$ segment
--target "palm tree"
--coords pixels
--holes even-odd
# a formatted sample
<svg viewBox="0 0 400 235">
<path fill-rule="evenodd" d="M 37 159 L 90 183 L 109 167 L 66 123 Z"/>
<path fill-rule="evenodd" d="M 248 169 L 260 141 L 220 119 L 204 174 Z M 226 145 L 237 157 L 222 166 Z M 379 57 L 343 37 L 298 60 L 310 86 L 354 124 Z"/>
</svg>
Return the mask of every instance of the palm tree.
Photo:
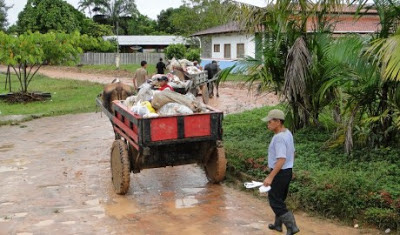
<svg viewBox="0 0 400 235">
<path fill-rule="evenodd" d="M 134 0 L 81 0 L 79 3 L 79 7 L 83 10 L 88 9 L 95 13 L 93 17 L 94 21 L 104 24 L 111 24 L 114 28 L 114 33 L 118 37 L 119 33 L 119 23 L 122 18 L 128 18 L 139 14 Z M 117 50 L 116 63 L 117 69 L 119 66 L 119 48 L 118 39 L 117 40 Z"/>
<path fill-rule="evenodd" d="M 316 99 L 315 93 L 318 89 L 318 76 L 310 70 L 312 62 L 318 64 L 323 54 L 318 50 L 318 40 L 322 39 L 331 26 L 327 19 L 327 15 L 344 1 L 332 0 L 321 1 L 314 3 L 304 0 L 297 1 L 283 0 L 284 1 L 269 2 L 265 8 L 261 8 L 245 5 L 241 6 L 240 10 L 235 10 L 233 14 L 235 20 L 240 22 L 241 27 L 250 33 L 257 33 L 262 34 L 263 39 L 262 52 L 262 59 L 256 59 L 252 58 L 248 59 L 239 66 L 249 74 L 251 74 L 249 81 L 251 83 L 257 80 L 261 80 L 264 85 L 272 85 L 276 91 L 283 94 L 287 100 L 294 120 L 293 124 L 294 130 L 310 124 L 310 117 L 314 124 L 319 125 L 318 118 L 319 113 L 322 109 L 325 102 L 320 102 Z M 307 34 L 307 25 L 310 21 L 315 23 L 314 34 Z"/>
</svg>

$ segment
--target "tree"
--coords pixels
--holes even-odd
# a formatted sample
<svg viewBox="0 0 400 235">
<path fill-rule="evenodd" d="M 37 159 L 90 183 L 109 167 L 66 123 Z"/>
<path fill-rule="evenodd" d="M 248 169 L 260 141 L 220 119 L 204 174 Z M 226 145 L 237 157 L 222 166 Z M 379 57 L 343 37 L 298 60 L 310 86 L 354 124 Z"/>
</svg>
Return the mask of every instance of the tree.
<svg viewBox="0 0 400 235">
<path fill-rule="evenodd" d="M 28 93 L 28 87 L 34 77 L 43 64 L 71 64 L 76 63 L 79 59 L 79 54 L 83 51 L 78 47 L 79 37 L 79 33 L 68 34 L 62 33 L 54 33 L 40 34 L 39 32 L 33 33 L 25 33 L 17 37 L 11 36 L 4 33 L 0 32 L 0 51 L 5 52 L 0 54 L 0 63 L 11 66 L 19 81 L 22 94 L 23 93 Z"/>
<path fill-rule="evenodd" d="M 125 17 L 131 17 L 138 14 L 137 8 L 134 0 L 83 0 L 79 2 L 79 7 L 84 10 L 85 9 L 90 9 L 95 14 L 93 17 L 94 21 L 103 24 L 109 24 L 113 26 L 115 34 L 119 35 L 119 28 L 120 18 Z"/>
<path fill-rule="evenodd" d="M 340 1 L 318 1 L 312 4 L 306 1 L 279 1 L 264 8 L 257 8 L 245 6 L 231 14 L 238 17 L 241 27 L 254 34 L 262 26 L 264 39 L 262 45 L 263 59 L 248 58 L 242 66 L 245 71 L 251 74 L 249 81 L 261 80 L 265 86 L 273 86 L 278 93 L 285 96 L 289 107 L 289 123 L 292 119 L 293 128 L 297 129 L 312 125 L 319 125 L 319 114 L 324 110 L 331 109 L 336 118 L 338 128 L 335 135 L 338 143 L 343 144 L 347 153 L 351 152 L 355 144 L 363 143 L 372 146 L 388 146 L 391 142 L 395 141 L 400 125 L 396 128 L 395 123 L 400 123 L 400 112 L 399 108 L 400 86 L 399 82 L 386 82 L 389 74 L 398 74 L 395 68 L 398 64 L 396 35 L 391 36 L 397 27 L 398 17 L 398 5 L 390 1 L 378 0 L 371 7 L 377 10 L 381 20 L 381 30 L 376 36 L 373 45 L 369 50 L 373 56 L 368 57 L 364 54 L 371 42 L 365 39 L 348 37 L 340 38 L 334 38 L 330 31 L 331 25 L 329 17 L 332 17 L 331 10 L 341 8 Z M 306 33 L 306 26 L 309 19 L 314 19 L 316 26 L 312 34 Z M 358 12 L 362 12 L 363 4 L 360 4 Z M 353 141 L 355 136 L 358 141 Z M 388 75 L 385 71 L 391 71 Z"/>
<path fill-rule="evenodd" d="M 14 30 L 21 34 L 28 31 L 44 33 L 51 31 L 56 31 L 70 33 L 78 31 L 82 34 L 87 34 L 95 37 L 108 35 L 112 34 L 111 27 L 100 25 L 88 18 L 82 13 L 66 2 L 62 0 L 29 0 L 23 10 L 18 16 L 18 20 L 16 28 Z"/>
<path fill-rule="evenodd" d="M 42 33 L 46 33 L 51 30 L 60 31 L 70 33 L 76 31 L 81 31 L 81 23 L 85 17 L 82 13 L 75 9 L 73 6 L 62 0 L 28 0 L 26 5 L 22 12 L 18 15 L 18 22 L 17 24 L 21 34 L 29 30 L 33 32 L 38 31 Z"/>
<path fill-rule="evenodd" d="M 156 29 L 161 32 L 163 32 L 169 34 L 175 34 L 177 31 L 171 21 L 171 18 L 175 11 L 178 11 L 178 8 L 169 8 L 165 10 L 162 10 L 158 16 L 157 17 L 157 25 Z"/>
<path fill-rule="evenodd" d="M 178 59 L 182 59 L 185 57 L 186 51 L 186 46 L 182 44 L 171 44 L 173 45 L 169 45 L 165 50 L 165 55 L 167 59 L 171 59 L 173 58 Z"/>
<path fill-rule="evenodd" d="M 190 1 L 182 1 L 185 3 L 178 8 L 169 8 L 160 12 L 157 21 L 157 31 L 164 32 L 170 34 L 176 34 L 188 36 L 198 31 L 226 23 L 230 19 L 225 15 L 232 4 L 228 1 L 212 0 L 192 0 Z"/>
<path fill-rule="evenodd" d="M 9 9 L 13 6 L 6 6 L 4 0 L 0 0 L 0 30 L 5 30 L 5 28 L 7 25 L 7 13 L 8 9 Z"/>
</svg>

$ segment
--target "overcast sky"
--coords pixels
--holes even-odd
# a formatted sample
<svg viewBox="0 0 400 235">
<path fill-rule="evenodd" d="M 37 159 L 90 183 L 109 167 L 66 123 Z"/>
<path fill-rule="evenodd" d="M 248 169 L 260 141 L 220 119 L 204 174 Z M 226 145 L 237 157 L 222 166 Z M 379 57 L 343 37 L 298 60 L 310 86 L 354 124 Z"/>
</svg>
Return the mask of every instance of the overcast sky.
<svg viewBox="0 0 400 235">
<path fill-rule="evenodd" d="M 182 0 L 135 0 L 136 4 L 140 13 L 149 17 L 153 19 L 157 19 L 157 15 L 163 10 L 172 7 L 177 8 L 182 4 Z M 15 24 L 17 20 L 19 12 L 22 11 L 26 4 L 27 0 L 5 0 L 6 6 L 14 5 L 13 8 L 9 9 L 7 13 L 9 14 L 7 18 L 9 25 Z M 234 1 L 248 3 L 260 6 L 266 6 L 266 0 L 236 0 Z M 79 0 L 65 0 L 77 9 Z"/>
<path fill-rule="evenodd" d="M 183 4 L 181 0 L 135 0 L 136 4 L 140 13 L 149 17 L 153 19 L 157 19 L 157 15 L 162 11 L 160 10 L 166 9 L 170 7 L 176 8 Z M 26 4 L 27 0 L 5 0 L 6 5 L 15 5 L 7 11 L 8 15 L 7 20 L 10 25 L 16 23 L 18 16 L 19 12 L 22 11 Z M 65 0 L 77 9 L 79 0 Z"/>
</svg>

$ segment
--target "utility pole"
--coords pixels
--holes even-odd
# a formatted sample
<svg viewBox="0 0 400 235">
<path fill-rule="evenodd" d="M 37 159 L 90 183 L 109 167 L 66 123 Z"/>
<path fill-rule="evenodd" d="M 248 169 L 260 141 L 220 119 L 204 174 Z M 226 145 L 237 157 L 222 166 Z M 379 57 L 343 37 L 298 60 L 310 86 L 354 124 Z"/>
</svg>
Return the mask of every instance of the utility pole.
<svg viewBox="0 0 400 235">
<path fill-rule="evenodd" d="M 116 65 L 116 68 L 118 71 L 120 62 L 119 45 L 119 30 L 118 32 L 119 25 L 119 21 L 117 17 L 116 26 L 117 42 L 117 49 L 115 61 Z"/>
</svg>

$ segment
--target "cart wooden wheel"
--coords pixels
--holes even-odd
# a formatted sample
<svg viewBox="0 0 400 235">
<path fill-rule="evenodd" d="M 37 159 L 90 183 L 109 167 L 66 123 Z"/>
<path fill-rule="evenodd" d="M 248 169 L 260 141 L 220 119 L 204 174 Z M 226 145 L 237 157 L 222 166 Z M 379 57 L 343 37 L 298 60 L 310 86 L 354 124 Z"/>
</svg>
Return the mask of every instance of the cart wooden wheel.
<svg viewBox="0 0 400 235">
<path fill-rule="evenodd" d="M 209 94 L 207 84 L 204 84 L 202 87 L 202 97 L 204 104 L 208 104 L 209 102 Z"/>
<path fill-rule="evenodd" d="M 223 147 L 217 147 L 211 154 L 208 161 L 205 165 L 205 172 L 208 179 L 211 183 L 218 183 L 222 181 L 224 179 L 226 171 L 226 167 L 227 161 L 225 155 L 225 151 Z"/>
<path fill-rule="evenodd" d="M 130 163 L 128 153 L 127 145 L 123 140 L 119 139 L 114 141 L 112 145 L 111 152 L 111 164 L 112 182 L 116 193 L 121 195 L 126 194 L 129 188 L 130 182 Z"/>
</svg>

